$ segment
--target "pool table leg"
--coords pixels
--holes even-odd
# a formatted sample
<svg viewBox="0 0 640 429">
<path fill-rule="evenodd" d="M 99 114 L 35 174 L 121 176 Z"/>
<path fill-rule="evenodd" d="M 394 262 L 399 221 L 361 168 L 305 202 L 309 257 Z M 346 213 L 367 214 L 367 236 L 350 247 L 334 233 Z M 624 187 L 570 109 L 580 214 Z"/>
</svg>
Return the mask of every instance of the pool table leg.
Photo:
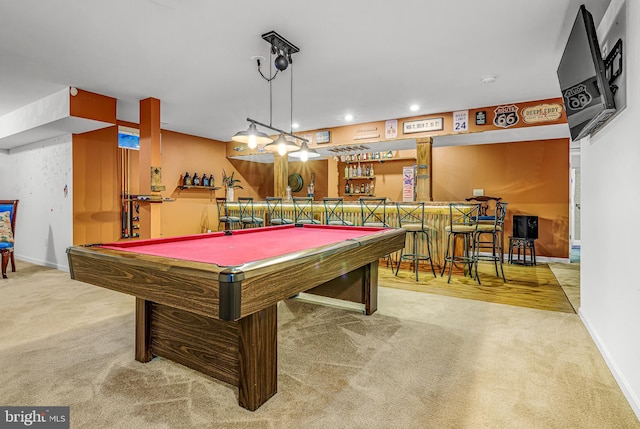
<svg viewBox="0 0 640 429">
<path fill-rule="evenodd" d="M 370 315 L 374 313 L 377 309 L 378 287 L 378 268 L 379 262 L 375 261 L 365 267 L 363 275 L 365 314 Z"/>
<path fill-rule="evenodd" d="M 135 326 L 136 331 L 135 340 L 135 358 L 137 361 L 145 363 L 150 361 L 153 357 L 151 347 L 151 322 L 152 302 L 136 297 L 136 302 L 135 306 L 136 310 L 136 322 Z"/>
<path fill-rule="evenodd" d="M 239 369 L 239 405 L 251 411 L 255 410 L 277 392 L 277 303 L 258 312 L 238 320 Z"/>
</svg>

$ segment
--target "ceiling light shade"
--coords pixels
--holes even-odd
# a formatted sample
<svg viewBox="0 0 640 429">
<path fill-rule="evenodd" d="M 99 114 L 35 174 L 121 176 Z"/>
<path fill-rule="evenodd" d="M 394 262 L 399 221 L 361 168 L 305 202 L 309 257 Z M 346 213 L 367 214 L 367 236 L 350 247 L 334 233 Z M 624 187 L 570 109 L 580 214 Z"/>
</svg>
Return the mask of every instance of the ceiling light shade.
<svg viewBox="0 0 640 429">
<path fill-rule="evenodd" d="M 291 151 L 296 151 L 300 149 L 295 143 L 286 139 L 282 132 L 277 139 L 271 143 L 267 144 L 264 148 L 265 151 L 276 152 L 282 156 Z"/>
<path fill-rule="evenodd" d="M 232 141 L 234 141 L 242 143 L 246 143 L 250 149 L 255 149 L 258 144 L 268 144 L 274 141 L 268 135 L 258 130 L 254 122 L 251 122 L 249 128 L 245 131 L 239 131 L 232 137 Z"/>
<path fill-rule="evenodd" d="M 295 158 L 299 158 L 302 162 L 306 162 L 309 159 L 322 157 L 315 149 L 310 149 L 305 141 L 303 141 L 300 150 L 291 153 L 288 155 Z"/>
</svg>

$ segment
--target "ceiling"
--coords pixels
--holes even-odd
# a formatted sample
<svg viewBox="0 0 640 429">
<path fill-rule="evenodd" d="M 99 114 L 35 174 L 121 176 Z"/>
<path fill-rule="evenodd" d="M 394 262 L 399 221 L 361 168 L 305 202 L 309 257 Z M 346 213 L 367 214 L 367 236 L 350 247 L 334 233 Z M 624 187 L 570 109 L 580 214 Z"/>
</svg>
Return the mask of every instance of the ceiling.
<svg viewBox="0 0 640 429">
<path fill-rule="evenodd" d="M 346 125 L 344 114 L 353 114 L 353 124 L 555 97 L 561 95 L 555 72 L 579 4 L 585 3 L 598 24 L 610 0 L 539 0 L 533 1 L 493 0 L 401 0 L 380 6 L 364 0 L 303 2 L 291 0 L 256 1 L 158 0 L 0 0 L 0 117 L 70 85 L 118 99 L 118 119 L 138 123 L 139 100 L 150 97 L 161 99 L 161 124 L 165 129 L 229 142 L 232 134 L 247 127 L 247 117 L 290 131 L 292 115 L 302 131 Z M 253 55 L 269 58 L 269 45 L 260 36 L 273 29 L 300 49 L 293 57 L 293 64 L 272 81 L 272 109 L 269 105 L 269 84 L 260 77 Z M 481 77 L 495 75 L 496 83 L 482 84 Z M 408 110 L 412 103 L 421 107 L 415 112 Z M 261 69 L 268 75 L 270 66 L 266 63 Z M 4 149 L 25 143 L 10 143 Z"/>
</svg>

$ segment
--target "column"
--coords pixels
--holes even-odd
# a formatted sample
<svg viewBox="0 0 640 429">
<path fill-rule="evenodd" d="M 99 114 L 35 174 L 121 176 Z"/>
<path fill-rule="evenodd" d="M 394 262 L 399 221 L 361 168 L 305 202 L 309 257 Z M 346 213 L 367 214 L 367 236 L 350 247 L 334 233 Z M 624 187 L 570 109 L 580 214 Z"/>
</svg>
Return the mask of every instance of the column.
<svg viewBox="0 0 640 429">
<path fill-rule="evenodd" d="M 278 153 L 274 153 L 274 196 L 279 197 L 285 198 L 286 194 L 286 188 L 288 185 L 288 155 L 286 154 L 281 157 Z"/>
<path fill-rule="evenodd" d="M 140 140 L 139 163 L 139 194 L 157 194 L 164 188 L 156 183 L 161 171 L 160 114 L 160 100 L 153 98 L 148 98 L 140 101 Z M 156 238 L 161 236 L 161 207 L 159 203 L 149 203 L 145 202 L 140 204 L 140 238 Z"/>
<path fill-rule="evenodd" d="M 432 201 L 432 186 L 431 173 L 432 145 L 433 141 L 432 137 L 427 137 L 425 138 L 418 138 L 416 141 L 417 163 L 416 182 L 416 200 L 426 202 Z"/>
</svg>

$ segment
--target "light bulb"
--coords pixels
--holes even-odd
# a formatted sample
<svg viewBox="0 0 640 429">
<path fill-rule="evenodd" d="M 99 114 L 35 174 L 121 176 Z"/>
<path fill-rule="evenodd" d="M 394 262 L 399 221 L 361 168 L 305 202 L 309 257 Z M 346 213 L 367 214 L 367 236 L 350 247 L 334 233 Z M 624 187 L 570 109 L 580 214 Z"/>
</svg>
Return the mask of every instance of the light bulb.
<svg viewBox="0 0 640 429">
<path fill-rule="evenodd" d="M 304 150 L 300 152 L 300 159 L 302 162 L 306 162 L 308 159 L 308 152 L 305 150 Z"/>
<path fill-rule="evenodd" d="M 281 142 L 281 143 L 278 144 L 278 151 L 279 155 L 284 156 L 287 152 L 286 144 Z"/>
<path fill-rule="evenodd" d="M 248 143 L 248 147 L 251 149 L 255 149 L 257 146 L 256 136 L 252 134 L 250 135 L 249 136 Z"/>
</svg>

